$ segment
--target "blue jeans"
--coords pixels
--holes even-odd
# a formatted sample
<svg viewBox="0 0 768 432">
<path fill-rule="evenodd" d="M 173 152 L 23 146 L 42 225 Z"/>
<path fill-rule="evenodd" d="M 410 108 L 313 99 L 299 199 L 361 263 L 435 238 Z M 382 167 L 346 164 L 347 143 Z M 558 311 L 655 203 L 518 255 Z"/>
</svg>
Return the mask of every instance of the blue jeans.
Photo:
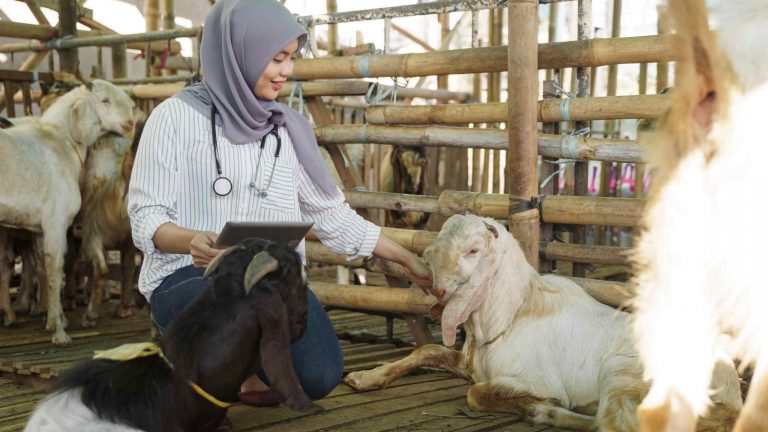
<svg viewBox="0 0 768 432">
<path fill-rule="evenodd" d="M 306 331 L 303 337 L 292 344 L 292 357 L 295 370 L 305 393 L 313 400 L 321 399 L 330 393 L 341 381 L 343 370 L 343 357 L 339 343 L 329 318 L 313 293 L 308 291 L 308 322 Z M 153 320 L 162 330 L 166 329 L 172 319 L 188 304 L 204 291 L 208 283 L 202 276 L 205 268 L 197 268 L 191 265 L 182 268 L 167 276 L 151 295 L 150 301 Z"/>
</svg>

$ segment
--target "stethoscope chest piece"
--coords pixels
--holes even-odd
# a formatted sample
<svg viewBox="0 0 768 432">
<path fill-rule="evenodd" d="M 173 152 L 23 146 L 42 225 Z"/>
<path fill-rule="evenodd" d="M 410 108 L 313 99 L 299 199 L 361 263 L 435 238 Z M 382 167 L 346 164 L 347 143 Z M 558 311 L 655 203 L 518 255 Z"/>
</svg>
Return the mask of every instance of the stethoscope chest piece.
<svg viewBox="0 0 768 432">
<path fill-rule="evenodd" d="M 213 184 L 213 191 L 219 196 L 226 196 L 230 194 L 233 188 L 231 181 L 227 178 L 222 176 L 216 179 Z"/>
</svg>

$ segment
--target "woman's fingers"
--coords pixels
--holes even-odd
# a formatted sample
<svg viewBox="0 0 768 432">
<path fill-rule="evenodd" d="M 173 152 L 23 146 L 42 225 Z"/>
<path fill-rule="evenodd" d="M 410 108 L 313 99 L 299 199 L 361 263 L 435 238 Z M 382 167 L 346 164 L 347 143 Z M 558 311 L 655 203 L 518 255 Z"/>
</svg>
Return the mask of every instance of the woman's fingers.
<svg viewBox="0 0 768 432">
<path fill-rule="evenodd" d="M 193 264 L 198 267 L 203 267 L 208 265 L 212 259 L 224 251 L 224 249 L 220 249 L 213 247 L 218 236 L 218 234 L 211 232 L 201 232 L 193 237 L 190 243 L 190 252 L 193 260 Z"/>
</svg>

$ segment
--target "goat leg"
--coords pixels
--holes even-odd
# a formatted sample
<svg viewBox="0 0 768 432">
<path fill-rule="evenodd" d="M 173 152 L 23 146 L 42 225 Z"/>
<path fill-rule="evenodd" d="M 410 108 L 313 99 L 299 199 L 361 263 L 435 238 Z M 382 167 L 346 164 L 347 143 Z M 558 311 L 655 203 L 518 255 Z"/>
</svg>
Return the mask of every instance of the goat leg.
<svg viewBox="0 0 768 432">
<path fill-rule="evenodd" d="M 3 325 L 7 327 L 15 323 L 16 319 L 15 312 L 11 303 L 10 296 L 10 284 L 13 273 L 13 252 L 9 236 L 7 231 L 0 228 L 0 314 L 2 314 Z"/>
<path fill-rule="evenodd" d="M 130 244 L 132 240 L 127 240 L 121 250 L 121 264 L 122 272 L 121 295 L 121 301 L 114 313 L 115 317 L 126 318 L 133 315 L 134 299 L 134 278 L 136 267 L 136 249 Z"/>
<path fill-rule="evenodd" d="M 18 297 L 13 307 L 17 313 L 25 314 L 30 313 L 31 300 L 34 290 L 34 277 L 36 266 L 33 242 L 24 244 L 21 251 L 22 263 L 22 274 Z"/>
<path fill-rule="evenodd" d="M 438 344 L 429 344 L 417 348 L 405 358 L 367 371 L 352 372 L 344 378 L 344 383 L 357 391 L 371 390 L 385 387 L 395 380 L 420 367 L 429 366 L 445 369 L 467 380 L 471 380 L 466 367 L 465 357 L 461 351 L 453 350 Z"/>
<path fill-rule="evenodd" d="M 90 295 L 88 305 L 86 310 L 82 317 L 81 323 L 83 327 L 94 327 L 98 318 L 100 309 L 103 299 L 103 293 L 102 286 L 104 279 L 99 266 L 93 262 L 92 267 L 91 279 L 89 281 L 89 285 L 91 285 Z"/>
<path fill-rule="evenodd" d="M 43 229 L 43 244 L 48 285 L 47 295 L 48 305 L 46 325 L 46 330 L 53 333 L 52 339 L 52 343 L 59 346 L 67 345 L 71 343 L 71 339 L 65 331 L 67 324 L 67 320 L 63 313 L 60 296 L 62 283 L 64 254 L 66 245 L 66 232 L 59 233 L 54 229 Z M 61 224 L 63 227 L 67 224 Z"/>
<path fill-rule="evenodd" d="M 530 423 L 551 425 L 560 428 L 584 431 L 593 431 L 598 429 L 594 417 L 576 413 L 564 408 L 559 400 L 536 395 L 531 386 L 513 377 L 500 377 L 487 382 L 475 384 L 470 387 L 467 396 L 469 406 L 474 410 L 482 412 L 497 412 L 517 414 Z"/>
</svg>

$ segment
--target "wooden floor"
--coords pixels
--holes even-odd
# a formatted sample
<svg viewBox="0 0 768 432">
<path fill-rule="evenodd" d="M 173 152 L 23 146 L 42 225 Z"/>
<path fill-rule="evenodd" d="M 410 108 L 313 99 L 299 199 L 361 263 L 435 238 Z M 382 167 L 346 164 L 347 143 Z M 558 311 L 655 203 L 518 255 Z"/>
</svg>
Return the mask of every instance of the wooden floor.
<svg viewBox="0 0 768 432">
<path fill-rule="evenodd" d="M 344 385 L 339 385 L 330 396 L 318 402 L 326 410 L 320 414 L 304 416 L 284 407 L 258 408 L 242 405 L 230 408 L 229 415 L 237 431 L 397 431 L 523 431 L 556 430 L 548 427 L 532 427 L 513 416 L 497 415 L 480 416 L 466 409 L 467 383 L 444 372 L 424 370 L 398 381 L 387 389 L 356 394 Z M 121 320 L 110 317 L 116 303 L 104 303 L 101 319 L 95 328 L 83 328 L 79 325 L 80 309 L 67 314 L 70 320 L 69 334 L 74 340 L 68 348 L 58 348 L 50 344 L 50 336 L 42 331 L 42 318 L 20 317 L 22 322 L 16 328 L 0 328 L 0 432 L 22 430 L 30 412 L 44 395 L 43 390 L 58 373 L 77 361 L 90 358 L 95 350 L 109 348 L 124 343 L 149 340 L 150 331 L 149 318 L 146 310 L 137 312 L 133 317 Z M 386 340 L 386 321 L 385 317 L 335 310 L 329 312 L 344 352 L 345 372 L 371 368 L 381 363 L 396 360 L 408 354 L 412 348 L 412 340 L 402 320 L 395 320 L 392 340 Z"/>
</svg>

